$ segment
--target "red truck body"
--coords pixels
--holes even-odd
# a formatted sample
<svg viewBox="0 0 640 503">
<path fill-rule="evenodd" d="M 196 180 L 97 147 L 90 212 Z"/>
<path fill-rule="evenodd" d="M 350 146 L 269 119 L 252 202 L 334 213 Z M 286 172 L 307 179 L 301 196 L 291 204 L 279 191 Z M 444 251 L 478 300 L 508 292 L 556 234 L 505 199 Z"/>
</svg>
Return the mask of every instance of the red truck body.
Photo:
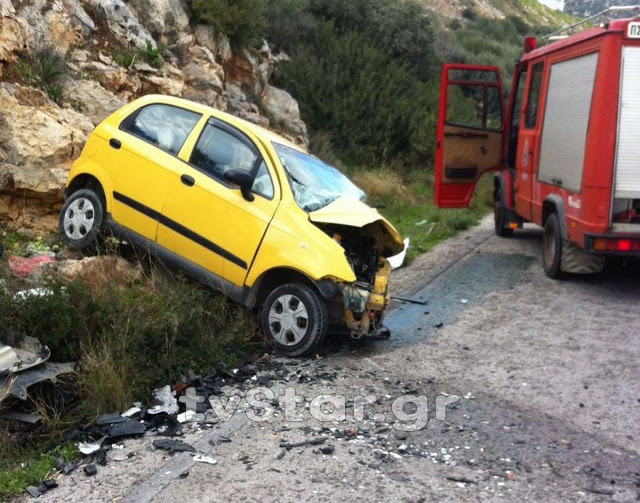
<svg viewBox="0 0 640 503">
<path fill-rule="evenodd" d="M 515 66 L 509 100 L 504 114 L 499 71 L 493 67 L 452 64 L 443 65 L 437 135 L 435 171 L 435 203 L 442 208 L 468 207 L 476 182 L 485 172 L 494 171 L 496 233 L 504 237 L 527 221 L 545 227 L 543 248 L 545 271 L 554 278 L 565 272 L 585 273 L 600 270 L 606 254 L 640 254 L 640 23 L 640 18 L 611 21 L 525 53 Z"/>
</svg>

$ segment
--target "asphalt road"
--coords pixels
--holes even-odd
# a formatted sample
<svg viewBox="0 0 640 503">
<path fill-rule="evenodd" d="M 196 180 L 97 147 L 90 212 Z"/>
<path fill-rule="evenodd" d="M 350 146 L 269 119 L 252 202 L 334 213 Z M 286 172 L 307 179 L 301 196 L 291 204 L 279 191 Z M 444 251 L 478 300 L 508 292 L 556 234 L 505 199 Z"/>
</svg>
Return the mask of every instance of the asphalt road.
<svg viewBox="0 0 640 503">
<path fill-rule="evenodd" d="M 303 360 L 274 359 L 260 371 L 276 396 L 291 386 L 307 403 L 298 405 L 298 414 L 306 416 L 301 423 L 285 412 L 282 398 L 270 422 L 251 422 L 242 406 L 230 421 L 187 433 L 183 439 L 217 460 L 217 465 L 194 463 L 191 455 L 148 451 L 152 438 L 125 442 L 124 451 L 135 453 L 125 461 L 112 461 L 89 479 L 80 470 L 60 480 L 60 486 L 43 497 L 49 501 L 197 502 L 206 501 L 356 501 L 458 502 L 485 501 L 579 502 L 637 501 L 640 497 L 640 387 L 639 383 L 640 275 L 637 266 L 619 267 L 596 276 L 554 281 L 544 277 L 540 261 L 541 231 L 531 226 L 510 239 L 492 237 L 488 220 L 483 225 L 443 244 L 400 274 L 406 295 L 429 302 L 425 305 L 397 304 L 386 321 L 394 336 L 389 340 L 344 345 L 339 340 L 324 349 L 323 358 Z M 308 401 L 321 394 L 345 396 L 344 420 L 325 422 L 311 416 Z M 377 402 L 362 409 L 352 404 L 355 395 L 372 395 Z M 324 443 L 282 449 L 279 443 L 317 440 Z M 394 415 L 393 404 L 407 394 L 411 403 Z M 423 427 L 415 431 L 399 431 L 414 419 Z M 232 441 L 214 445 L 221 434 Z M 228 389 L 239 394 L 251 385 Z"/>
</svg>

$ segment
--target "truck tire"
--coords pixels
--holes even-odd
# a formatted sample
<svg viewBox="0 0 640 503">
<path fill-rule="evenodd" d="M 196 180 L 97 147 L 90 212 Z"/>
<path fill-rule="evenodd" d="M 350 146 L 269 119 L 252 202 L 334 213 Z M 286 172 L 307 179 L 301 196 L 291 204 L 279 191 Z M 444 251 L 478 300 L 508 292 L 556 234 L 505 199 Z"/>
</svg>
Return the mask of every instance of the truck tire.
<svg viewBox="0 0 640 503">
<path fill-rule="evenodd" d="M 545 222 L 543 236 L 543 265 L 545 273 L 549 278 L 555 279 L 559 279 L 564 275 L 561 266 L 562 260 L 563 242 L 559 220 L 556 213 L 551 213 Z"/>
<path fill-rule="evenodd" d="M 102 230 L 105 212 L 104 209 L 104 204 L 101 197 L 91 189 L 84 188 L 72 193 L 67 199 L 60 214 L 59 221 L 59 232 L 64 242 L 70 247 L 79 250 L 84 250 L 95 245 Z"/>
<path fill-rule="evenodd" d="M 513 230 L 507 227 L 507 210 L 502 204 L 503 197 L 502 196 L 502 191 L 498 190 L 495 194 L 494 199 L 494 216 L 495 234 L 500 237 L 511 237 L 513 233 Z"/>
<path fill-rule="evenodd" d="M 288 356 L 300 356 L 312 353 L 326 336 L 328 328 L 328 311 L 325 301 L 316 290 L 302 283 L 288 283 L 275 288 L 266 298 L 261 315 L 261 325 L 268 342 L 278 353 Z"/>
</svg>

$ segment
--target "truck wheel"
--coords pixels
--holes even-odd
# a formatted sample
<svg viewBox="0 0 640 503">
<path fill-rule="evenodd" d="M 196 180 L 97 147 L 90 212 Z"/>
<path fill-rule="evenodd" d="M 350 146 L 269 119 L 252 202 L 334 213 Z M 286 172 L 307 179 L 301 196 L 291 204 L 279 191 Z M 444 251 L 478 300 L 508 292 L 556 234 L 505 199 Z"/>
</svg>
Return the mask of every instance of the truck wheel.
<svg viewBox="0 0 640 503">
<path fill-rule="evenodd" d="M 507 209 L 501 204 L 502 198 L 502 194 L 501 190 L 498 190 L 495 195 L 494 208 L 494 214 L 495 234 L 500 237 L 511 237 L 513 233 L 512 229 L 507 228 Z"/>
<path fill-rule="evenodd" d="M 547 219 L 544 226 L 543 241 L 543 265 L 545 273 L 549 278 L 558 279 L 564 275 L 561 267 L 563 243 L 558 217 L 556 213 L 551 213 Z"/>
<path fill-rule="evenodd" d="M 72 193 L 65 202 L 59 217 L 59 231 L 63 240 L 69 247 L 80 250 L 86 249 L 96 244 L 99 235 L 102 229 L 104 217 L 104 204 L 100 196 L 90 189 L 85 188 Z"/>
<path fill-rule="evenodd" d="M 290 356 L 300 356 L 311 353 L 326 336 L 328 328 L 328 313 L 326 304 L 318 292 L 303 283 L 287 283 L 276 288 L 266 297 L 261 316 L 261 322 L 263 331 L 270 345 L 279 353 Z"/>
</svg>

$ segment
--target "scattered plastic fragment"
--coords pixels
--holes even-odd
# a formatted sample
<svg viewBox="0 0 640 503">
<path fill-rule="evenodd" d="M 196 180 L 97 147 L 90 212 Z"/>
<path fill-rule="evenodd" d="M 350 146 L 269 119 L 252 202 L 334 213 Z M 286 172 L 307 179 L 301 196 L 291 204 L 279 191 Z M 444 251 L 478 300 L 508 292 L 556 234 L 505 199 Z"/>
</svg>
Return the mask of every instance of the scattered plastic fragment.
<svg viewBox="0 0 640 503">
<path fill-rule="evenodd" d="M 30 275 L 42 264 L 55 262 L 54 258 L 47 254 L 40 254 L 32 257 L 26 258 L 13 255 L 8 257 L 8 264 L 11 271 L 16 277 L 25 277 Z"/>
<path fill-rule="evenodd" d="M 193 461 L 198 462 L 204 463 L 208 464 L 213 465 L 217 464 L 217 460 L 211 457 L 205 455 L 199 454 L 197 454 L 193 457 Z"/>
<path fill-rule="evenodd" d="M 90 465 L 85 465 L 83 469 L 86 476 L 93 476 L 97 474 L 97 467 L 93 464 L 88 464 Z"/>
<path fill-rule="evenodd" d="M 129 418 L 141 412 L 141 408 L 139 406 L 135 406 L 130 408 L 126 411 L 121 414 L 121 417 Z"/>
<path fill-rule="evenodd" d="M 106 437 L 104 437 L 97 442 L 89 443 L 88 441 L 87 443 L 81 442 L 77 444 L 78 450 L 84 455 L 89 455 L 94 453 L 100 450 L 102 443 Z"/>
<path fill-rule="evenodd" d="M 126 422 L 119 422 L 112 425 L 109 431 L 109 436 L 113 438 L 122 437 L 132 436 L 143 435 L 147 429 L 144 423 L 138 421 L 133 419 L 126 419 Z"/>
<path fill-rule="evenodd" d="M 162 449 L 167 450 L 173 452 L 196 452 L 194 447 L 184 442 L 170 439 L 157 439 L 153 441 L 153 446 L 158 449 Z"/>
<path fill-rule="evenodd" d="M 155 405 L 147 411 L 150 414 L 157 414 L 163 412 L 170 414 L 176 414 L 179 410 L 178 404 L 174 393 L 169 385 L 164 386 L 164 387 L 154 390 Z"/>
</svg>

